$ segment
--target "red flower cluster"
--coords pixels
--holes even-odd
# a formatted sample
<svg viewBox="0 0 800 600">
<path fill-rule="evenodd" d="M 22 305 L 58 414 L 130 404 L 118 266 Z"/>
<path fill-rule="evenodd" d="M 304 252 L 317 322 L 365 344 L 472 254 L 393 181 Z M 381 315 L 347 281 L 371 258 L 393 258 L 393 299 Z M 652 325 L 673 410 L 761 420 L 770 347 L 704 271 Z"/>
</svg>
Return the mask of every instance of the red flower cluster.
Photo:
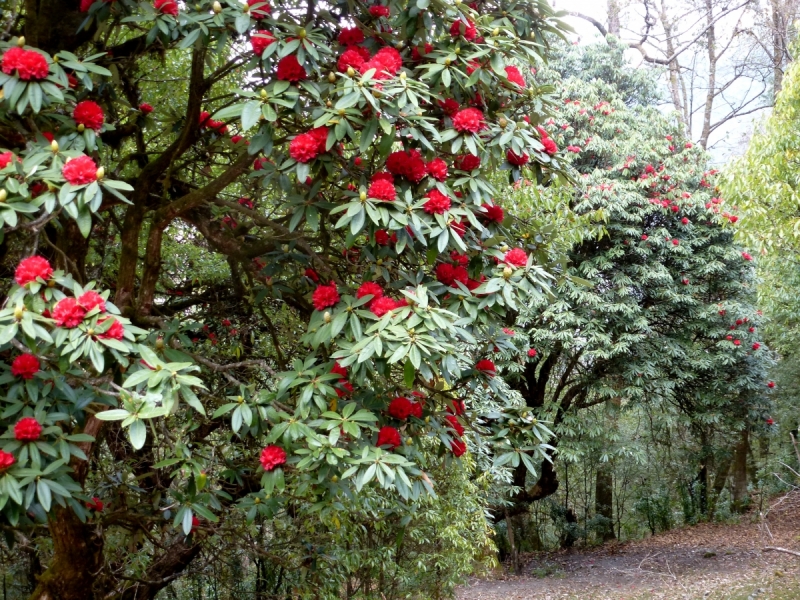
<svg viewBox="0 0 800 600">
<path fill-rule="evenodd" d="M 440 158 L 436 158 L 426 163 L 426 169 L 429 175 L 438 181 L 443 182 L 447 179 L 448 171 L 447 163 Z"/>
<path fill-rule="evenodd" d="M 352 28 L 343 28 L 338 35 L 338 42 L 344 46 L 356 45 L 365 41 L 365 37 L 362 31 L 357 26 Z"/>
<path fill-rule="evenodd" d="M 387 170 L 392 174 L 404 177 L 412 182 L 417 183 L 423 179 L 426 175 L 426 166 L 418 150 L 413 149 L 408 151 L 399 151 L 391 153 L 387 158 L 386 163 Z"/>
<path fill-rule="evenodd" d="M 31 380 L 40 369 L 40 362 L 37 357 L 29 353 L 25 353 L 16 357 L 12 363 L 11 370 L 12 375 L 27 380 Z"/>
<path fill-rule="evenodd" d="M 438 281 L 449 287 L 455 287 L 455 282 L 458 281 L 466 286 L 469 279 L 468 273 L 465 267 L 459 265 L 457 266 L 447 263 L 442 263 L 437 266 L 436 271 L 436 277 Z"/>
<path fill-rule="evenodd" d="M 292 158 L 301 163 L 307 163 L 317 158 L 318 155 L 325 152 L 328 134 L 328 129 L 325 127 L 319 127 L 298 135 L 290 142 L 289 153 Z"/>
<path fill-rule="evenodd" d="M 433 189 L 426 196 L 428 199 L 423 206 L 424 211 L 429 214 L 442 214 L 449 210 L 451 206 L 451 202 L 449 198 L 443 194 L 437 189 Z"/>
<path fill-rule="evenodd" d="M 251 10 L 251 15 L 257 20 L 266 18 L 271 12 L 271 6 L 263 0 L 247 0 L 247 4 L 252 8 L 253 6 L 258 5 L 257 8 Z"/>
<path fill-rule="evenodd" d="M 15 461 L 14 456 L 10 453 L 0 450 L 0 471 L 7 469 L 13 465 Z"/>
<path fill-rule="evenodd" d="M 767 384 L 767 387 L 771 389 L 775 387 L 775 383 L 773 381 L 769 381 Z"/>
<path fill-rule="evenodd" d="M 304 275 L 316 283 L 320 282 L 319 281 L 319 277 L 315 270 L 311 269 L 312 268 L 308 268 L 304 271 Z"/>
<path fill-rule="evenodd" d="M 88 312 L 94 308 L 99 306 L 99 312 L 105 312 L 105 300 L 96 292 L 90 290 L 81 295 L 78 299 L 78 303 Z"/>
<path fill-rule="evenodd" d="M 450 413 L 456 415 L 460 415 L 464 413 L 466 409 L 465 404 L 463 400 L 454 399 L 447 402 L 446 405 L 446 410 Z"/>
<path fill-rule="evenodd" d="M 486 210 L 481 216 L 487 220 L 501 224 L 504 219 L 504 211 L 499 205 L 483 203 L 482 208 Z"/>
<path fill-rule="evenodd" d="M 454 99 L 448 98 L 440 102 L 440 105 L 444 113 L 448 116 L 452 118 L 458 111 L 460 107 L 459 103 Z"/>
<path fill-rule="evenodd" d="M 82 321 L 85 315 L 86 311 L 74 298 L 67 298 L 60 300 L 55 306 L 52 312 L 52 316 L 58 326 L 68 328 L 73 328 L 78 326 Z"/>
<path fill-rule="evenodd" d="M 481 372 L 490 377 L 493 377 L 496 373 L 496 368 L 493 362 L 487 359 L 483 359 L 476 364 L 475 367 L 476 370 Z"/>
<path fill-rule="evenodd" d="M 154 109 L 153 106 L 147 103 L 143 103 L 139 105 L 139 110 L 144 114 L 148 114 L 152 113 Z"/>
<path fill-rule="evenodd" d="M 108 318 L 112 318 L 112 322 L 109 328 L 103 333 L 98 334 L 97 338 L 104 339 L 122 340 L 124 336 L 124 327 L 118 320 L 110 317 L 106 317 L 98 320 L 98 324 L 103 324 Z"/>
<path fill-rule="evenodd" d="M 332 307 L 340 301 L 340 297 L 337 290 L 335 282 L 332 281 L 329 285 L 320 285 L 314 292 L 312 298 L 313 303 L 316 310 L 321 311 L 328 307 Z"/>
<path fill-rule="evenodd" d="M 533 349 L 529 349 L 527 352 L 527 355 L 532 358 L 536 356 L 537 354 L 537 350 Z"/>
<path fill-rule="evenodd" d="M 62 169 L 62 173 L 68 183 L 75 186 L 87 184 L 94 182 L 97 178 L 97 166 L 89 156 L 82 155 L 67 161 Z"/>
<path fill-rule="evenodd" d="M 14 436 L 17 441 L 36 441 L 40 436 L 42 431 L 42 427 L 34 417 L 23 417 L 14 425 Z"/>
<path fill-rule="evenodd" d="M 742 252 L 742 258 L 747 261 L 751 261 L 752 260 L 752 256 L 748 253 L 746 252 Z"/>
<path fill-rule="evenodd" d="M 293 53 L 281 59 L 278 63 L 277 70 L 277 79 L 293 82 L 304 80 L 308 77 L 303 66 L 299 64 L 297 58 Z"/>
<path fill-rule="evenodd" d="M 272 471 L 276 468 L 286 463 L 287 456 L 285 450 L 279 446 L 275 445 L 269 445 L 264 448 L 260 456 L 260 462 L 265 471 Z"/>
<path fill-rule="evenodd" d="M 396 198 L 396 189 L 392 183 L 385 179 L 379 179 L 373 182 L 372 182 L 368 190 L 368 197 L 386 201 L 394 201 Z"/>
<path fill-rule="evenodd" d="M 104 504 L 99 497 L 93 497 L 91 501 L 87 502 L 85 504 L 88 509 L 93 510 L 97 512 L 101 512 L 104 508 Z"/>
<path fill-rule="evenodd" d="M 455 114 L 452 119 L 454 128 L 458 131 L 476 134 L 486 127 L 483 114 L 479 109 L 473 108 L 466 108 Z"/>
<path fill-rule="evenodd" d="M 2 72 L 8 75 L 12 75 L 16 69 L 18 78 L 26 81 L 31 80 L 41 80 L 46 78 L 49 73 L 49 67 L 46 58 L 41 53 L 31 50 L 27 50 L 17 47 L 13 47 L 6 51 L 2 58 Z"/>
<path fill-rule="evenodd" d="M 506 253 L 504 257 L 504 261 L 510 265 L 518 267 L 524 267 L 527 263 L 528 257 L 524 250 L 518 248 L 514 248 Z"/>
<path fill-rule="evenodd" d="M 516 66 L 506 66 L 505 68 L 506 76 L 509 82 L 513 83 L 523 88 L 527 86 L 524 78 L 522 74 Z"/>
<path fill-rule="evenodd" d="M 761 347 L 760 343 L 756 342 L 752 345 L 752 349 L 755 351 L 757 350 Z"/>
<path fill-rule="evenodd" d="M 373 299 L 369 304 L 369 308 L 372 313 L 379 318 L 391 311 L 403 305 L 386 296 Z"/>
<path fill-rule="evenodd" d="M 174 0 L 155 0 L 154 5 L 155 9 L 162 14 L 174 16 L 178 16 L 179 8 L 177 2 Z"/>
<path fill-rule="evenodd" d="M 455 160 L 455 165 L 457 169 L 464 171 L 471 171 L 480 167 L 481 161 L 479 157 L 471 154 L 457 156 Z"/>
<path fill-rule="evenodd" d="M 403 397 L 397 397 L 390 402 L 388 409 L 388 413 L 393 417 L 399 420 L 406 420 L 409 416 L 414 416 L 418 418 L 422 418 L 422 408 L 420 404 L 416 402 L 412 402 L 409 398 Z"/>
<path fill-rule="evenodd" d="M 379 80 L 388 79 L 397 73 L 402 65 L 402 59 L 398 51 L 391 47 L 384 47 L 379 50 L 371 59 L 363 63 L 359 68 L 362 75 L 371 69 L 375 69 L 375 74 L 372 79 Z"/>
<path fill-rule="evenodd" d="M 372 294 L 373 300 L 382 297 L 384 294 L 383 290 L 380 285 L 374 282 L 369 281 L 362 284 L 358 289 L 355 296 L 359 299 Z"/>
<path fill-rule="evenodd" d="M 477 36 L 477 30 L 474 23 L 469 20 L 465 22 L 461 20 L 457 20 L 450 26 L 450 32 L 452 37 L 457 37 L 461 35 L 468 41 L 473 41 Z"/>
<path fill-rule="evenodd" d="M 13 160 L 14 156 L 11 151 L 6 151 L 8 152 L 0 153 L 0 169 L 3 169 L 10 165 Z"/>
<path fill-rule="evenodd" d="M 87 128 L 98 131 L 102 128 L 104 121 L 104 114 L 102 109 L 96 102 L 89 100 L 85 100 L 78 103 L 72 113 L 73 118 L 78 125 L 83 125 Z"/>
<path fill-rule="evenodd" d="M 266 48 L 270 45 L 276 42 L 276 40 L 268 30 L 256 30 L 251 37 L 251 43 L 253 51 L 256 55 L 261 56 Z"/>
<path fill-rule="evenodd" d="M 463 441 L 459 440 L 452 440 L 450 446 L 454 456 L 459 457 L 463 455 L 466 451 L 466 445 Z"/>
<path fill-rule="evenodd" d="M 528 163 L 530 159 L 529 155 L 527 153 L 523 153 L 522 156 L 517 155 L 513 150 L 509 149 L 506 154 L 507 161 L 514 166 L 522 166 Z"/>
<path fill-rule="evenodd" d="M 396 233 L 392 233 L 391 237 L 386 230 L 380 229 L 375 232 L 375 242 L 379 245 L 386 246 L 391 242 L 397 243 L 397 237 Z"/>
<path fill-rule="evenodd" d="M 350 46 L 345 51 L 339 58 L 337 65 L 338 70 L 341 72 L 346 72 L 349 66 L 356 70 L 360 70 L 362 66 L 370 57 L 368 50 L 360 47 Z"/>
<path fill-rule="evenodd" d="M 370 7 L 369 6 L 369 11 L 370 15 L 376 18 L 384 17 L 388 18 L 390 14 L 390 10 L 387 6 L 379 5 L 375 5 Z"/>
<path fill-rule="evenodd" d="M 459 437 L 464 435 L 464 428 L 458 420 L 456 416 L 451 415 L 444 416 L 450 427 L 457 433 Z"/>
<path fill-rule="evenodd" d="M 390 426 L 384 426 L 379 431 L 376 446 L 390 446 L 390 449 L 395 449 L 401 445 L 401 438 L 398 430 Z"/>
<path fill-rule="evenodd" d="M 19 264 L 15 272 L 15 281 L 21 286 L 34 282 L 39 278 L 46 281 L 52 276 L 53 270 L 49 262 L 44 258 L 40 256 L 32 256 L 22 260 Z"/>
</svg>

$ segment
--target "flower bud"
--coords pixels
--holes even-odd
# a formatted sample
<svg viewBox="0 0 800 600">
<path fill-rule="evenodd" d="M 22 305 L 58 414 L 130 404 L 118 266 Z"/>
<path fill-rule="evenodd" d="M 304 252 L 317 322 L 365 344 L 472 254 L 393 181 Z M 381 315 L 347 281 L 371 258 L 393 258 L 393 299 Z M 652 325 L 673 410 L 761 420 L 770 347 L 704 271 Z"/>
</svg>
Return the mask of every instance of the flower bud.
<svg viewBox="0 0 800 600">
<path fill-rule="evenodd" d="M 508 125 L 508 121 L 505 117 L 501 117 L 498 121 L 498 125 L 502 128 L 504 129 Z"/>
<path fill-rule="evenodd" d="M 59 149 L 59 145 L 57 141 L 54 139 L 50 144 L 50 148 L 53 153 L 58 153 Z"/>
<path fill-rule="evenodd" d="M 499 28 L 495 28 L 492 32 L 493 37 L 494 36 L 498 36 L 500 33 L 500 32 Z"/>
<path fill-rule="evenodd" d="M 351 66 L 347 68 L 347 75 L 350 77 L 354 77 L 355 75 L 355 70 Z"/>
<path fill-rule="evenodd" d="M 506 280 L 510 279 L 513 273 L 513 270 L 508 266 L 507 266 L 503 268 L 503 276 Z"/>
<path fill-rule="evenodd" d="M 303 39 L 307 36 L 307 33 L 305 29 L 303 28 L 301 28 L 298 32 L 297 34 L 298 38 Z"/>
<path fill-rule="evenodd" d="M 0 203 L 4 203 L 7 199 L 7 191 L 4 189 L 0 189 Z"/>
<path fill-rule="evenodd" d="M 338 482 L 339 479 L 337 475 L 333 475 L 331 479 L 332 482 L 334 483 Z"/>
<path fill-rule="evenodd" d="M 77 130 L 77 131 L 82 133 L 83 132 L 85 131 L 85 125 L 81 123 L 81 124 L 78 125 Z"/>
<path fill-rule="evenodd" d="M 449 67 L 451 64 L 451 60 L 450 58 L 446 58 L 444 63 L 446 67 Z"/>
<path fill-rule="evenodd" d="M 222 12 L 222 7 L 220 3 L 216 0 L 215 0 L 212 6 L 212 9 L 215 14 L 218 14 Z"/>
<path fill-rule="evenodd" d="M 164 347 L 164 341 L 162 337 L 158 337 L 155 343 L 155 346 L 157 350 L 162 350 Z"/>
<path fill-rule="evenodd" d="M 332 317 L 330 312 L 326 310 L 323 316 L 323 319 L 325 323 L 329 323 L 332 321 Z"/>
<path fill-rule="evenodd" d="M 17 41 L 17 46 L 21 48 L 25 46 L 26 42 L 26 40 L 24 36 L 20 36 Z"/>
<path fill-rule="evenodd" d="M 411 445 L 413 444 L 413 440 L 409 437 L 405 439 L 405 444 L 410 446 Z"/>
<path fill-rule="evenodd" d="M 328 81 L 331 83 L 335 83 L 336 79 L 336 77 L 335 73 L 331 72 L 330 72 L 328 76 Z"/>
<path fill-rule="evenodd" d="M 260 91 L 260 95 L 261 99 L 267 99 L 268 95 L 265 89 L 263 89 Z"/>
<path fill-rule="evenodd" d="M 367 196 L 366 192 L 362 191 L 361 193 L 360 191 L 360 200 L 363 202 L 365 202 L 367 198 Z"/>
<path fill-rule="evenodd" d="M 400 79 L 402 80 L 406 80 L 407 76 L 406 72 L 401 72 L 399 76 Z"/>
<path fill-rule="evenodd" d="M 14 316 L 15 320 L 20 321 L 23 315 L 24 307 L 22 306 L 17 306 L 14 310 Z"/>
<path fill-rule="evenodd" d="M 459 55 L 461 51 L 461 50 L 460 46 L 458 46 L 454 49 L 454 53 L 457 55 Z"/>
<path fill-rule="evenodd" d="M 103 166 L 101 166 L 97 169 L 96 174 L 97 180 L 101 180 L 103 179 L 105 175 L 105 171 Z"/>
</svg>

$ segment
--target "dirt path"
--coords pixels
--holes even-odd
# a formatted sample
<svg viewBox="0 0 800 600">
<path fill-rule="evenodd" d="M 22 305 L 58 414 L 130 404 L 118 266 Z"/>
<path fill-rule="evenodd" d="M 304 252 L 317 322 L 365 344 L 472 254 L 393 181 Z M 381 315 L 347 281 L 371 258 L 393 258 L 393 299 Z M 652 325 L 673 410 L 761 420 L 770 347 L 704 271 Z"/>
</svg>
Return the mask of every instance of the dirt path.
<svg viewBox="0 0 800 600">
<path fill-rule="evenodd" d="M 800 551 L 800 495 L 786 499 L 771 510 L 762 525 L 757 515 L 746 515 L 738 525 L 706 524 L 676 530 L 640 541 L 609 545 L 597 549 L 529 555 L 522 577 L 504 575 L 502 579 L 473 581 L 459 589 L 457 597 L 461 600 L 562 600 L 570 599 L 613 600 L 675 599 L 730 600 L 800 600 L 800 557 L 777 552 L 763 552 L 764 546 L 777 546 Z"/>
</svg>

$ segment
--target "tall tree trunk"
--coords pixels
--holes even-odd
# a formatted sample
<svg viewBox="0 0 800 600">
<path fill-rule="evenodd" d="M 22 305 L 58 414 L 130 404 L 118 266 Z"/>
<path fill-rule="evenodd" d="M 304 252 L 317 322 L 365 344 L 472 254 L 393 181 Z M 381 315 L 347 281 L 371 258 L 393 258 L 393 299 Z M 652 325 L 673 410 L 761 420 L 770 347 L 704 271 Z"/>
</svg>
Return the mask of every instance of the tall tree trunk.
<svg viewBox="0 0 800 600">
<path fill-rule="evenodd" d="M 602 522 L 599 527 L 598 530 L 601 541 L 605 542 L 616 539 L 613 523 L 613 474 L 609 463 L 601 463 L 596 473 L 595 490 L 595 512 L 597 516 L 602 517 Z"/>
<path fill-rule="evenodd" d="M 702 133 L 699 142 L 703 149 L 707 148 L 709 138 L 711 131 L 711 119 L 714 102 L 716 94 L 716 76 L 717 60 L 715 27 L 713 23 L 714 18 L 712 0 L 705 0 L 706 15 L 709 28 L 706 34 L 707 41 L 706 46 L 708 58 L 708 78 L 706 98 L 704 109 L 703 124 Z"/>
<path fill-rule="evenodd" d="M 734 511 L 742 512 L 745 507 L 747 496 L 748 477 L 747 470 L 747 461 L 749 450 L 749 430 L 746 428 L 741 432 L 739 441 L 734 451 L 733 464 L 732 506 Z"/>
<path fill-rule="evenodd" d="M 728 452 L 719 459 L 714 475 L 713 488 L 713 492 L 710 498 L 710 503 L 709 516 L 713 518 L 716 508 L 718 499 L 725 487 L 733 458 L 733 454 Z"/>
<path fill-rule="evenodd" d="M 608 33 L 618 38 L 620 37 L 621 25 L 620 17 L 621 9 L 619 0 L 608 0 L 607 4 L 608 26 Z"/>
</svg>

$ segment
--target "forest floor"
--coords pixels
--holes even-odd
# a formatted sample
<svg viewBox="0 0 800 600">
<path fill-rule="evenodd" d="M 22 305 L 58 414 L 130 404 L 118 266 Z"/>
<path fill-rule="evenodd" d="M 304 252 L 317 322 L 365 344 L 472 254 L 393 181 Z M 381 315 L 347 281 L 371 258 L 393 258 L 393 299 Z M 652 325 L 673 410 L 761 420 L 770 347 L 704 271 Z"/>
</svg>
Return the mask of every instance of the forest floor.
<svg viewBox="0 0 800 600">
<path fill-rule="evenodd" d="M 460 600 L 708 600 L 800 600 L 800 557 L 780 552 L 763 550 L 769 545 L 800 552 L 800 494 L 793 494 L 773 502 L 763 519 L 757 512 L 743 515 L 739 523 L 709 523 L 673 530 L 642 540 L 608 544 L 595 548 L 525 555 L 523 573 L 518 576 L 498 572 L 491 579 L 473 580 L 459 589 L 456 596 Z"/>
</svg>

